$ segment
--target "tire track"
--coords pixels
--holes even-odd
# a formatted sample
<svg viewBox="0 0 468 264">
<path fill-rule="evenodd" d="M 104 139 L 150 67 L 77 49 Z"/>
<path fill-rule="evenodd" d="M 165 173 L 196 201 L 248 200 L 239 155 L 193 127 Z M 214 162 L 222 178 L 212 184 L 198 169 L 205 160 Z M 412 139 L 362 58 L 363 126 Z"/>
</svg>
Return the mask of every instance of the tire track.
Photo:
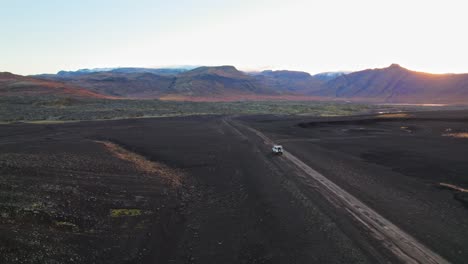
<svg viewBox="0 0 468 264">
<path fill-rule="evenodd" d="M 321 188 L 315 188 L 328 200 L 333 204 L 341 206 L 365 229 L 385 247 L 397 257 L 405 263 L 425 263 L 430 264 L 441 263 L 449 263 L 449 262 L 422 244 L 410 235 L 405 232 L 352 195 L 341 188 L 337 185 L 290 153 L 284 150 L 283 156 L 283 160 L 292 163 L 302 171 L 312 178 Z M 228 118 L 224 121 L 239 134 L 246 138 L 247 136 L 234 126 L 245 128 L 263 140 L 264 144 L 272 145 L 273 141 L 259 131 Z"/>
</svg>

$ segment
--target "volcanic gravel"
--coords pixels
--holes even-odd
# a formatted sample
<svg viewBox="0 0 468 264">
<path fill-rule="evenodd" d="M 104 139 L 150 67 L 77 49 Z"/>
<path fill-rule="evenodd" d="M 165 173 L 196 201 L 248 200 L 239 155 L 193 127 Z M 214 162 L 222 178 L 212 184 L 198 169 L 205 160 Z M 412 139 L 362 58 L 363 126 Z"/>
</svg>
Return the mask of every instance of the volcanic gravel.
<svg viewBox="0 0 468 264">
<path fill-rule="evenodd" d="M 294 166 L 280 164 L 267 146 L 258 139 L 229 125 L 222 116 L 191 117 L 85 122 L 61 124 L 22 124 L 0 125 L 0 263 L 385 263 L 398 261 L 352 219 L 309 186 Z M 296 156 L 435 251 L 453 263 L 463 263 L 468 257 L 468 210 L 462 202 L 466 195 L 439 185 L 445 183 L 468 189 L 467 139 L 441 135 L 468 131 L 466 113 L 449 112 L 445 113 L 414 113 L 407 117 L 387 118 L 368 116 L 341 118 L 317 118 L 274 116 L 258 116 L 238 117 L 237 121 L 259 129 Z M 176 177 L 177 185 L 167 180 Z"/>
</svg>

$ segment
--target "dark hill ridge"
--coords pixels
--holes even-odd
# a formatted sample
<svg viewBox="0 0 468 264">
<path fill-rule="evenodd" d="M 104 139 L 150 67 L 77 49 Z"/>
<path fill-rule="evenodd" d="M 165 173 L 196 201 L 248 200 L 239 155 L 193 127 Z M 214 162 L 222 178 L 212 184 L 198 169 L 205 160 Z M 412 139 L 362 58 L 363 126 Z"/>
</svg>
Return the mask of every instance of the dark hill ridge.
<svg viewBox="0 0 468 264">
<path fill-rule="evenodd" d="M 268 87 L 254 77 L 238 70 L 232 66 L 220 66 L 218 67 L 201 67 L 182 73 L 177 76 L 176 80 L 169 90 L 171 95 L 200 96 L 220 96 L 227 95 L 250 94 L 264 94 L 273 95 L 279 92 Z"/>
<path fill-rule="evenodd" d="M 102 72 L 125 73 L 151 73 L 161 75 L 175 75 L 192 69 L 197 67 L 187 66 L 180 66 L 182 67 L 168 68 L 152 68 L 130 67 L 108 68 L 82 69 L 75 71 L 60 71 L 56 74 L 43 74 L 35 75 L 35 77 L 51 77 L 58 76 L 66 78 L 66 77 L 70 77 L 89 74 Z"/>
<path fill-rule="evenodd" d="M 158 75 L 146 72 L 136 72 L 130 73 L 107 71 L 109 72 L 95 72 L 87 74 L 75 75 L 65 77 L 61 76 L 56 76 L 52 79 L 58 80 L 77 86 L 82 87 L 101 94 L 126 98 L 155 98 L 167 92 L 168 89 L 175 80 L 175 76 L 169 75 Z"/>
<path fill-rule="evenodd" d="M 211 75 L 215 75 L 230 78 L 249 79 L 249 76 L 243 72 L 242 72 L 238 70 L 233 66 L 226 65 L 224 66 L 214 66 L 212 67 L 204 66 L 193 69 L 180 74 L 180 76 L 186 76 L 184 77 L 190 76 Z"/>
<path fill-rule="evenodd" d="M 263 75 L 276 78 L 295 79 L 307 79 L 312 77 L 309 73 L 305 72 L 298 71 L 278 70 L 275 71 L 271 70 L 267 70 L 263 71 L 259 74 Z"/>
<path fill-rule="evenodd" d="M 369 69 L 340 76 L 326 83 L 323 89 L 316 93 L 316 95 L 344 99 L 351 99 L 395 103 L 464 103 L 468 102 L 468 74 L 432 74 L 412 71 L 393 63 L 390 67 L 379 69 Z"/>
<path fill-rule="evenodd" d="M 272 87 L 274 89 L 283 93 L 305 94 L 309 94 L 314 92 L 320 89 L 324 82 L 318 78 L 315 77 L 306 72 L 281 70 L 275 71 L 268 70 L 264 71 L 257 75 L 257 78 L 260 78 L 263 84 L 268 87 Z"/>
</svg>

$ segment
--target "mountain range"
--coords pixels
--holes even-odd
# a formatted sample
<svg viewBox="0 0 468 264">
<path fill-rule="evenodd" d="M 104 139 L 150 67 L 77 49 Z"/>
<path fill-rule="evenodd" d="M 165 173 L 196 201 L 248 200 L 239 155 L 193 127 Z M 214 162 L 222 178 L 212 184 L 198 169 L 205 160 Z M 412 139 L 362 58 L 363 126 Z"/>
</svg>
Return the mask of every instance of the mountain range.
<svg viewBox="0 0 468 264">
<path fill-rule="evenodd" d="M 354 100 L 396 103 L 464 103 L 468 102 L 468 74 L 434 74 L 412 71 L 395 64 L 393 64 L 389 67 L 381 69 L 371 69 L 343 75 L 326 82 L 322 89 L 314 94 L 321 96 L 336 98 L 344 98 Z"/>
<path fill-rule="evenodd" d="M 32 76 L 22 76 L 9 73 L 0 73 L 0 96 L 49 95 L 77 97 L 185 100 L 230 100 L 249 99 L 253 100 L 266 99 L 306 100 L 339 100 L 386 103 L 468 103 L 468 74 L 432 74 L 412 71 L 395 64 L 386 68 L 365 70 L 354 72 L 330 72 L 312 75 L 306 72 L 281 70 L 282 71 L 242 72 L 232 66 L 168 68 L 157 69 L 145 68 L 120 68 L 86 69 L 75 71 L 61 71 L 56 74 L 44 74 Z"/>
</svg>

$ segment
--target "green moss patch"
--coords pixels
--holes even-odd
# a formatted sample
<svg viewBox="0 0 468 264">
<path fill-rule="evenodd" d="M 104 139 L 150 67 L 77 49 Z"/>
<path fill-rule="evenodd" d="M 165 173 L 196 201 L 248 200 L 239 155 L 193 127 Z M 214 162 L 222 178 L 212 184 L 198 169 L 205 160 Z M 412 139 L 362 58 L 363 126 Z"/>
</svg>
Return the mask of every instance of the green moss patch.
<svg viewBox="0 0 468 264">
<path fill-rule="evenodd" d="M 111 209 L 110 212 L 110 216 L 113 217 L 119 217 L 134 216 L 138 216 L 142 214 L 142 211 L 139 209 Z"/>
</svg>

